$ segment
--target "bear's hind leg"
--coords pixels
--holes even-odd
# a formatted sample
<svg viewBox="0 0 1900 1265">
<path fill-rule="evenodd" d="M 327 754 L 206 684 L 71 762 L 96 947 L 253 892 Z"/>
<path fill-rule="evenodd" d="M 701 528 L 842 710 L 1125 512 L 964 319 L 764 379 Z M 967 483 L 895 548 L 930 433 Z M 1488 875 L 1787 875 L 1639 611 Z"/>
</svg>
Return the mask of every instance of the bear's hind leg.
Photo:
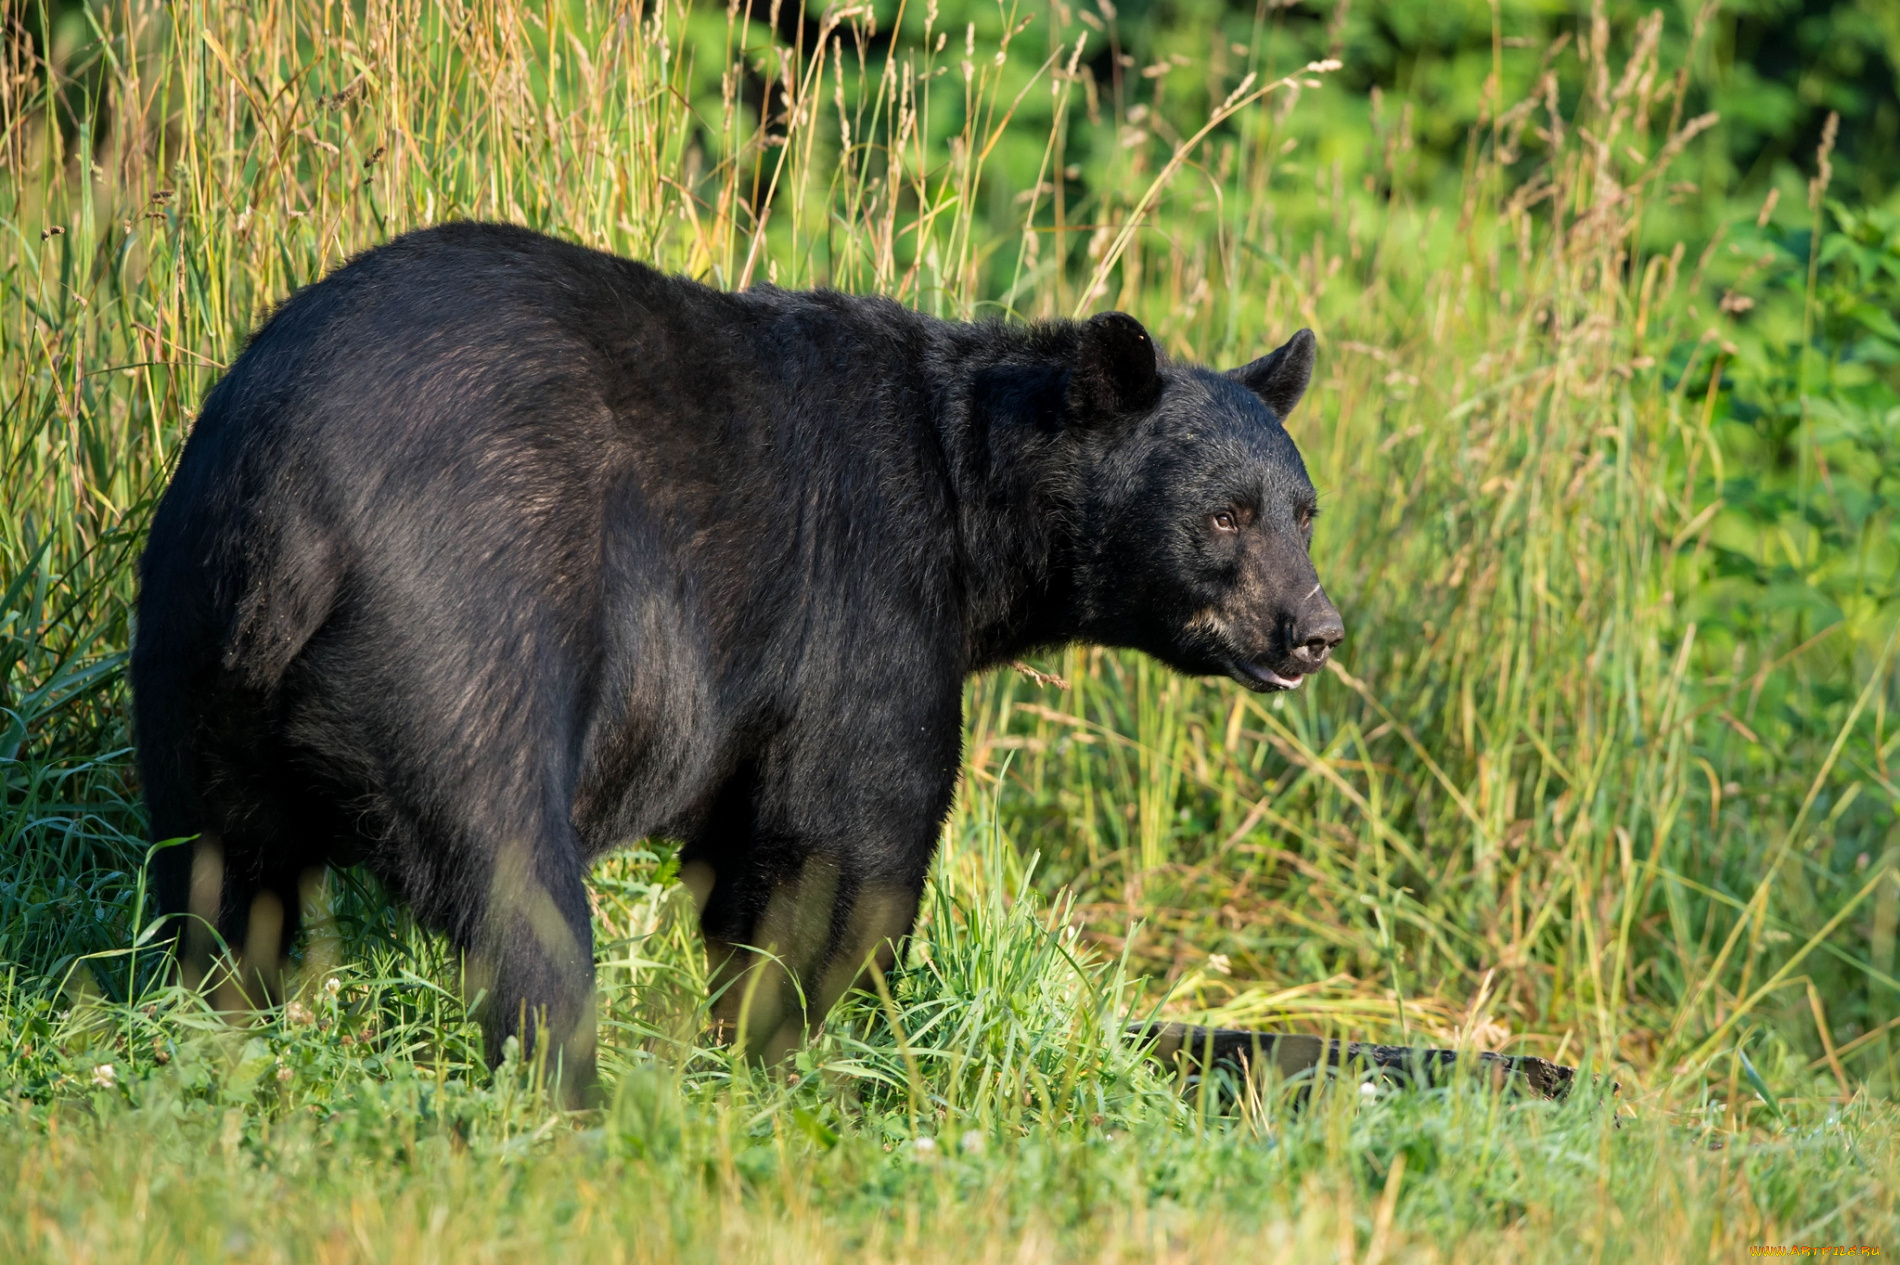
<svg viewBox="0 0 1900 1265">
<path fill-rule="evenodd" d="M 308 875 L 323 863 L 323 841 L 305 825 L 311 816 L 278 802 L 272 791 L 249 787 L 240 803 L 234 795 L 235 780 L 225 776 L 218 783 L 219 793 L 203 812 L 176 812 L 168 795 L 153 794 L 152 836 L 161 845 L 152 854 L 149 873 L 156 914 L 169 920 L 167 931 L 175 947 L 182 981 L 193 988 L 214 979 L 219 1009 L 235 1011 L 271 1004 L 283 999 L 283 969 L 301 926 L 303 888 Z"/>
<path fill-rule="evenodd" d="M 545 1070 L 566 1106 L 591 1104 L 596 1094 L 596 1018 L 591 911 L 575 840 L 570 831 L 552 830 L 534 844 L 508 843 L 497 848 L 487 891 L 471 924 L 457 937 L 467 955 L 470 996 L 481 995 L 478 1013 L 483 1031 L 486 1057 L 492 1068 L 502 1062 L 507 1041 L 515 1038 L 523 1062 L 545 1055 Z"/>
</svg>

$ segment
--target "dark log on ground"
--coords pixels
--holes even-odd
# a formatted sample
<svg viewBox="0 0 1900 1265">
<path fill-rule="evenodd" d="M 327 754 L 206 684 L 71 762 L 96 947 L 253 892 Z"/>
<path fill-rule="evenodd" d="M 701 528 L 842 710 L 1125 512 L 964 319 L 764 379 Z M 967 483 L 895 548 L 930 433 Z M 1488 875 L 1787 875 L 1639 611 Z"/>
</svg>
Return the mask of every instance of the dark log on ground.
<svg viewBox="0 0 1900 1265">
<path fill-rule="evenodd" d="M 1309 1035 L 1213 1028 L 1176 1023 L 1132 1024 L 1129 1037 L 1148 1046 L 1150 1057 L 1196 1082 L 1211 1069 L 1244 1079 L 1255 1069 L 1272 1068 L 1286 1081 L 1324 1067 L 1352 1075 L 1373 1077 L 1398 1085 L 1432 1086 L 1449 1082 L 1460 1061 L 1471 1062 L 1499 1088 L 1552 1100 L 1563 1100 L 1576 1080 L 1575 1069 L 1533 1056 L 1508 1056 L 1486 1052 L 1461 1056 L 1456 1051 L 1331 1040 Z"/>
</svg>

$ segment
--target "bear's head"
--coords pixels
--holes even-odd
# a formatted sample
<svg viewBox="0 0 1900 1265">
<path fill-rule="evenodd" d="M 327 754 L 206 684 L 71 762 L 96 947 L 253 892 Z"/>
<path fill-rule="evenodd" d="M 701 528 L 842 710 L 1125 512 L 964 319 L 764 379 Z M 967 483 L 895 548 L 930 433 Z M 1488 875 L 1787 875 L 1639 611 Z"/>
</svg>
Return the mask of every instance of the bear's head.
<svg viewBox="0 0 1900 1265">
<path fill-rule="evenodd" d="M 1068 423 L 1082 458 L 1079 581 L 1088 640 L 1137 648 L 1191 675 L 1228 675 L 1257 692 L 1291 689 L 1320 668 L 1345 635 L 1341 616 L 1325 593 L 1308 553 L 1317 507 L 1315 490 L 1283 419 L 1306 391 L 1314 363 L 1315 336 L 1303 329 L 1275 351 L 1229 373 L 1163 363 L 1143 326 L 1127 314 L 1105 313 L 1081 326 L 1068 388 Z"/>
</svg>

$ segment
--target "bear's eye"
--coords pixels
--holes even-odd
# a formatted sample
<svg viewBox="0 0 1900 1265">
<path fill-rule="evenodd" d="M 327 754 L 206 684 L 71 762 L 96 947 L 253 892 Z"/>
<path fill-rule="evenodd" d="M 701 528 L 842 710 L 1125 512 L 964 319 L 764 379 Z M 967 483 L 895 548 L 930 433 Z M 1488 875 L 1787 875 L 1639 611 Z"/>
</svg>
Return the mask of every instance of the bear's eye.
<svg viewBox="0 0 1900 1265">
<path fill-rule="evenodd" d="M 1237 532 L 1238 524 L 1235 514 L 1230 511 L 1219 511 L 1211 516 L 1211 522 L 1216 530 L 1222 532 Z"/>
</svg>

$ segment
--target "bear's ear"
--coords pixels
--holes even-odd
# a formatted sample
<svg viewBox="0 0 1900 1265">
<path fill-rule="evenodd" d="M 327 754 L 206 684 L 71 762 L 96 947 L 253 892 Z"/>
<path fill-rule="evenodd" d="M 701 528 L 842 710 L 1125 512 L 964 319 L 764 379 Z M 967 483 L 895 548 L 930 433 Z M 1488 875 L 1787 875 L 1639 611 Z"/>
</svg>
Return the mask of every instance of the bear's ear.
<svg viewBox="0 0 1900 1265">
<path fill-rule="evenodd" d="M 1073 410 L 1082 421 L 1141 409 L 1151 403 L 1160 390 L 1156 351 L 1150 335 L 1136 319 L 1119 311 L 1095 315 L 1082 328 L 1069 392 Z"/>
<path fill-rule="evenodd" d="M 1310 329 L 1302 329 L 1277 349 L 1243 367 L 1230 371 L 1228 376 L 1251 389 L 1283 420 L 1306 393 L 1314 367 L 1316 338 Z"/>
</svg>

